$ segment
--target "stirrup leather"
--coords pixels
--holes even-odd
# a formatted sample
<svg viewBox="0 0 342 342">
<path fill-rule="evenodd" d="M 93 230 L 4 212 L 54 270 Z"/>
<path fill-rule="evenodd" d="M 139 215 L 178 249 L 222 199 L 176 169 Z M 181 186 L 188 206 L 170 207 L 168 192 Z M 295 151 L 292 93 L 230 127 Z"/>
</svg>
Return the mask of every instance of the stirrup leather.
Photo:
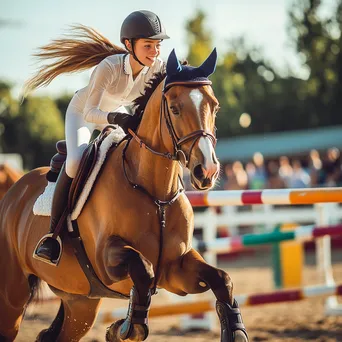
<svg viewBox="0 0 342 342">
<path fill-rule="evenodd" d="M 36 253 L 38 249 L 48 237 L 52 237 L 53 235 L 53 233 L 49 233 L 45 235 L 38 241 L 33 253 L 33 257 L 34 259 L 42 261 L 50 265 L 54 266 L 58 266 L 62 253 L 63 248 L 61 239 L 58 235 L 55 240 L 59 243 L 60 251 L 58 258 L 53 261 L 53 262 L 49 260 L 42 258 L 36 254 Z"/>
</svg>

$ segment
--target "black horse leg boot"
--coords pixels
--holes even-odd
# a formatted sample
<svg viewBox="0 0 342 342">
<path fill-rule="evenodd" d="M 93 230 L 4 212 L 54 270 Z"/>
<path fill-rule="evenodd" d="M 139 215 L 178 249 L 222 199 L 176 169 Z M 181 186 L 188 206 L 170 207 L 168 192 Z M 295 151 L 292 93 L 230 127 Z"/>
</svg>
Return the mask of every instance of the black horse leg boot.
<svg viewBox="0 0 342 342">
<path fill-rule="evenodd" d="M 68 176 L 65 171 L 65 162 L 57 179 L 55 190 L 53 197 L 51 213 L 50 232 L 44 236 L 42 238 L 38 243 L 33 254 L 34 258 L 45 262 L 51 265 L 57 266 L 60 259 L 61 254 L 62 250 L 62 244 L 61 240 L 59 236 L 54 237 L 53 234 L 60 220 L 62 215 L 68 204 L 68 196 L 71 184 L 73 179 Z"/>
</svg>

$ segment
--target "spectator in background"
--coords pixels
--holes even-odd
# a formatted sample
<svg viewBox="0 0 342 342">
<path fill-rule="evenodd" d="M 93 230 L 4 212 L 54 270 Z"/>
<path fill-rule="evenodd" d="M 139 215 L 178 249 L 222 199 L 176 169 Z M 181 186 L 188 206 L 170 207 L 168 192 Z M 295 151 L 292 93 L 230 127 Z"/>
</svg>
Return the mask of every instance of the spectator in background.
<svg viewBox="0 0 342 342">
<path fill-rule="evenodd" d="M 230 188 L 234 188 L 236 183 L 236 179 L 235 179 L 232 167 L 232 164 L 228 163 L 230 164 L 226 164 L 224 168 L 225 181 L 224 184 L 224 190 L 229 190 Z"/>
<path fill-rule="evenodd" d="M 245 169 L 247 174 L 248 182 L 248 189 L 252 189 L 253 186 L 252 181 L 253 183 L 253 178 L 256 172 L 256 168 L 254 163 L 252 162 L 248 162 L 246 165 Z"/>
<path fill-rule="evenodd" d="M 264 159 L 263 155 L 259 152 L 256 152 L 253 157 L 253 161 L 255 168 L 254 173 L 252 173 L 252 170 L 249 165 L 249 185 L 250 189 L 264 189 L 266 186 L 267 181 L 267 177 L 266 168 L 264 163 Z"/>
<path fill-rule="evenodd" d="M 321 179 L 322 166 L 322 162 L 318 151 L 314 149 L 310 151 L 309 160 L 308 171 L 311 181 L 310 186 L 313 187 L 320 185 L 322 180 Z"/>
<path fill-rule="evenodd" d="M 246 172 L 241 162 L 239 161 L 235 161 L 232 165 L 228 163 L 225 167 L 225 174 L 227 179 L 225 183 L 224 188 L 226 190 L 243 190 L 247 189 L 248 181 L 247 173 Z"/>
<path fill-rule="evenodd" d="M 311 182 L 309 174 L 303 169 L 302 165 L 300 160 L 296 159 L 292 161 L 292 167 L 293 171 L 291 176 L 290 178 L 289 187 L 292 188 L 304 188 L 309 187 Z"/>
<path fill-rule="evenodd" d="M 280 176 L 278 163 L 274 161 L 270 161 L 267 165 L 267 172 L 268 176 L 267 181 L 267 188 L 272 189 L 279 189 L 286 188 L 286 185 L 282 177 Z"/>
<path fill-rule="evenodd" d="M 326 154 L 326 157 L 323 163 L 324 183 L 325 186 L 337 186 L 337 184 L 339 184 L 341 177 L 341 168 L 340 151 L 336 148 L 329 148 Z"/>
<path fill-rule="evenodd" d="M 286 187 L 290 187 L 290 180 L 292 176 L 293 172 L 293 170 L 288 157 L 286 156 L 281 156 L 279 159 L 279 163 L 280 165 L 279 170 L 279 174 L 283 181 Z"/>
</svg>

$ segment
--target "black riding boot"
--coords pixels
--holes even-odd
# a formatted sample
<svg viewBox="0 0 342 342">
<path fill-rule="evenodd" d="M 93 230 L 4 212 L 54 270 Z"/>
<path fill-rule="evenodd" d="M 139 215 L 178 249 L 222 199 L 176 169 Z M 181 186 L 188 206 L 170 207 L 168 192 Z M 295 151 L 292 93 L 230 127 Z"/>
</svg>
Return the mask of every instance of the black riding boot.
<svg viewBox="0 0 342 342">
<path fill-rule="evenodd" d="M 64 164 L 57 179 L 54 193 L 53 197 L 51 213 L 50 229 L 49 234 L 45 235 L 38 243 L 33 256 L 35 258 L 53 265 L 57 266 L 61 255 L 62 249 L 61 241 L 59 237 L 55 238 L 52 237 L 55 229 L 65 209 L 68 204 L 68 196 L 71 184 L 73 179 L 68 176 L 65 171 L 65 164 Z"/>
</svg>

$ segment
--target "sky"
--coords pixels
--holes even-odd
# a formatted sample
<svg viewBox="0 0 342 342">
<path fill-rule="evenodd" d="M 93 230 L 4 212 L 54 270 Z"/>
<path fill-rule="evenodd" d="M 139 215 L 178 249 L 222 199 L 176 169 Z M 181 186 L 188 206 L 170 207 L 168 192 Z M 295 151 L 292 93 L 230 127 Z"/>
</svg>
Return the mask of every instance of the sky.
<svg viewBox="0 0 342 342">
<path fill-rule="evenodd" d="M 244 36 L 249 45 L 260 47 L 267 59 L 280 71 L 289 65 L 297 71 L 299 76 L 302 71 L 300 62 L 289 43 L 286 30 L 288 23 L 288 17 L 287 12 L 293 0 L 166 0 L 151 1 L 133 0 L 121 1 L 105 0 L 1 0 L 0 25 L 0 80 L 9 81 L 13 86 L 14 94 L 18 95 L 25 80 L 33 74 L 37 67 L 32 56 L 38 47 L 44 45 L 66 33 L 69 25 L 78 23 L 95 28 L 114 43 L 120 45 L 119 35 L 121 24 L 127 15 L 133 11 L 141 9 L 150 10 L 158 14 L 171 38 L 163 42 L 161 56 L 165 61 L 172 48 L 176 49 L 177 56 L 181 59 L 186 57 L 188 49 L 185 26 L 186 22 L 195 15 L 197 9 L 202 9 L 207 15 L 206 27 L 211 30 L 219 55 L 226 53 L 226 41 L 235 37 Z M 84 72 L 56 78 L 49 86 L 35 93 L 57 96 L 67 93 L 72 93 L 87 85 L 91 71 Z M 328 13 L 333 7 L 334 0 L 325 0 L 323 11 Z"/>
</svg>

